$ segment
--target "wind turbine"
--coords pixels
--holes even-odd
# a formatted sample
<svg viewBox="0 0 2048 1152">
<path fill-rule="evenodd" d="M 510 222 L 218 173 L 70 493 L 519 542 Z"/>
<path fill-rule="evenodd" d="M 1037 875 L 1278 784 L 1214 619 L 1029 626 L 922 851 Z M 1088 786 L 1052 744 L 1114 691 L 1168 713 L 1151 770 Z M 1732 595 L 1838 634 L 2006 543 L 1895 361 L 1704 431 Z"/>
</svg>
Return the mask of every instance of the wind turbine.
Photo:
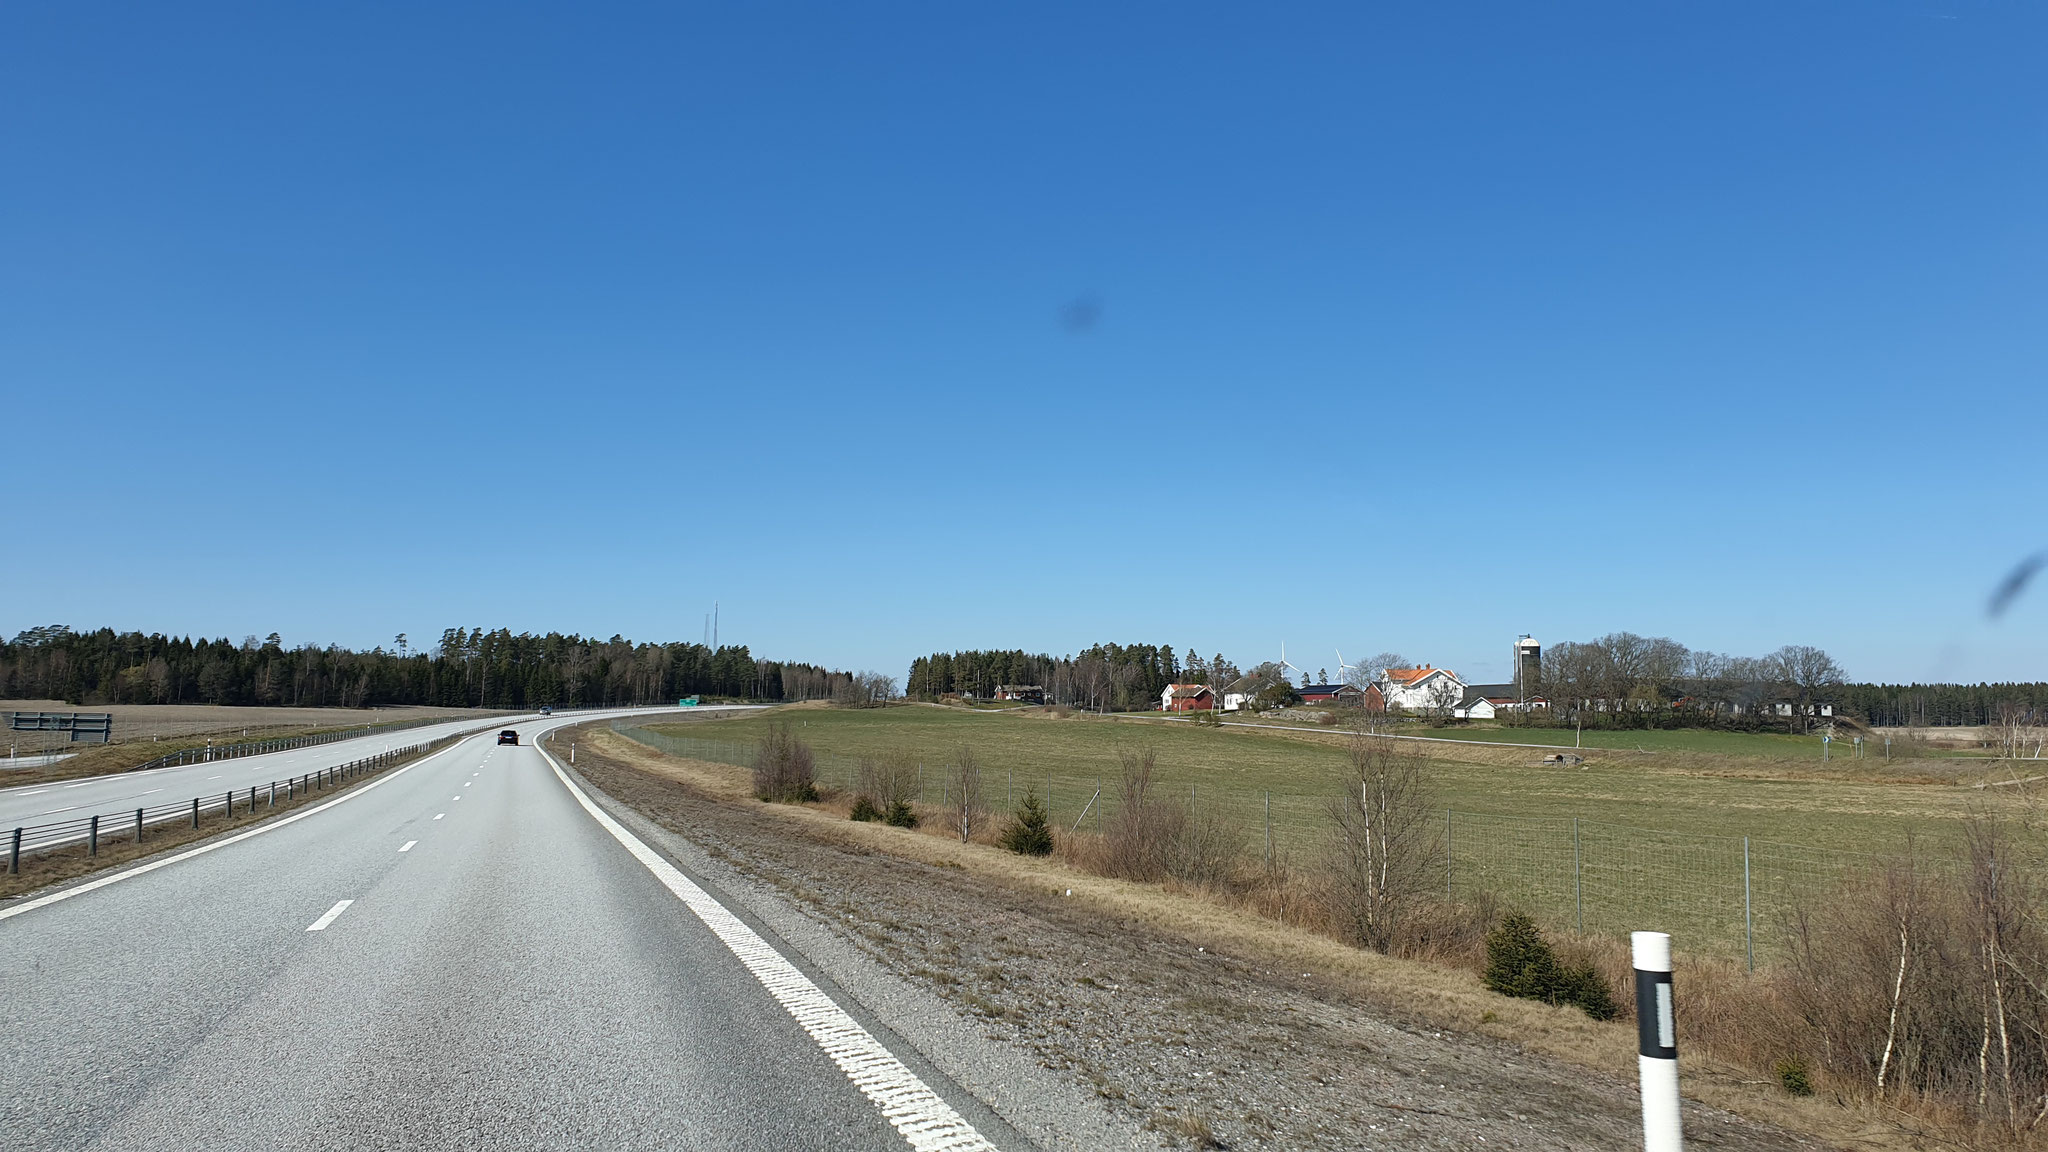
<svg viewBox="0 0 2048 1152">
<path fill-rule="evenodd" d="M 1357 670 L 1357 666 L 1348 664 L 1344 660 L 1341 653 L 1341 649 L 1335 649 L 1339 662 L 1339 680 L 1343 682 L 1349 683 L 1346 674 Z"/>
<path fill-rule="evenodd" d="M 1284 640 L 1281 649 L 1281 658 L 1279 662 L 1279 666 L 1284 669 L 1291 670 L 1297 674 L 1303 674 L 1301 669 L 1291 664 L 1286 658 Z"/>
</svg>

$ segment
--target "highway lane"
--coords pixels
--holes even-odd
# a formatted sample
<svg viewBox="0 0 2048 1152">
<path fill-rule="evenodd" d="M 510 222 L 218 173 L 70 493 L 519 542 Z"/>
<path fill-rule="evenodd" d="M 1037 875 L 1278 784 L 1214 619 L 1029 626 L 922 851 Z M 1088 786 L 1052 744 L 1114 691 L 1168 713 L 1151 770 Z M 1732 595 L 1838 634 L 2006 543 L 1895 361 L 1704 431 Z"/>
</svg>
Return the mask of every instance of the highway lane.
<svg viewBox="0 0 2048 1152">
<path fill-rule="evenodd" d="M 246 757 L 9 788 L 0 791 L 0 829 L 42 824 L 211 796 L 308 773 L 395 748 L 401 748 L 492 725 L 511 726 L 525 718 L 470 717 L 444 723 L 370 734 L 324 744 Z M 566 713 L 564 720 L 616 713 Z M 625 716 L 637 710 L 619 710 L 616 714 Z"/>
<path fill-rule="evenodd" d="M 718 1149 L 901 1149 L 911 1145 L 785 1004 L 802 990 L 765 989 L 759 955 L 746 960 L 580 805 L 533 747 L 500 747 L 483 735 L 382 778 L 329 808 L 272 831 L 0 922 L 0 962 L 11 975 L 0 1019 L 14 1054 L 0 1070 L 0 1124 L 15 1146 L 60 1149 L 495 1147 L 506 1148 L 672 1147 Z M 560 721 L 518 725 L 530 734 Z M 959 1090 L 932 1083 L 950 1101 Z"/>
</svg>

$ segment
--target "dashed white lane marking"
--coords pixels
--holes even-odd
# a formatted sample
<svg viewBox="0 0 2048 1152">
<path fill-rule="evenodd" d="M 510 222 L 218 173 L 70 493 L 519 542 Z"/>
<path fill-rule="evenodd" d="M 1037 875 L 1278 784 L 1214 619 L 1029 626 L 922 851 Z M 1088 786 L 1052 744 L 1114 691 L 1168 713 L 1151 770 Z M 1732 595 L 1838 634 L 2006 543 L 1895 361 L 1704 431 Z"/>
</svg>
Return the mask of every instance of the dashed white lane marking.
<svg viewBox="0 0 2048 1152">
<path fill-rule="evenodd" d="M 353 801 L 466 743 L 470 736 L 457 743 L 374 779 L 329 801 L 269 821 L 241 833 L 68 888 L 63 889 L 12 907 L 0 908 L 0 921 L 85 894 L 89 892 L 257 837 L 294 824 L 340 804 Z"/>
<path fill-rule="evenodd" d="M 38 789 L 36 790 L 19 793 L 20 796 L 24 797 L 38 795 L 42 794 L 49 789 Z"/>
<path fill-rule="evenodd" d="M 304 930 L 310 932 L 322 931 L 326 928 L 354 902 L 350 898 L 339 901 Z"/>
<path fill-rule="evenodd" d="M 138 795 L 148 795 L 157 793 L 163 791 L 162 787 L 148 790 Z"/>
<path fill-rule="evenodd" d="M 221 779 L 223 776 L 218 775 L 206 778 L 210 781 Z"/>
<path fill-rule="evenodd" d="M 97 781 L 83 781 L 85 782 L 63 786 L 68 789 L 73 788 L 85 787 Z"/>
<path fill-rule="evenodd" d="M 417 840 L 408 841 L 397 850 L 401 853 L 407 852 L 417 844 Z"/>
<path fill-rule="evenodd" d="M 728 947 L 917 1152 L 997 1152 L 996 1147 L 793 965 L 727 909 L 592 802 L 566 775 L 553 756 L 543 751 L 555 774 L 580 805 L 676 896 Z"/>
<path fill-rule="evenodd" d="M 36 815 L 44 815 L 62 813 L 60 812 L 76 810 L 84 805 L 74 805 L 52 810 L 48 810 L 42 813 Z"/>
<path fill-rule="evenodd" d="M 459 795 L 455 795 L 457 796 L 452 797 L 452 801 L 459 801 L 462 797 Z"/>
<path fill-rule="evenodd" d="M 437 821 L 443 819 L 446 814 L 445 813 L 441 813 L 432 818 Z"/>
</svg>

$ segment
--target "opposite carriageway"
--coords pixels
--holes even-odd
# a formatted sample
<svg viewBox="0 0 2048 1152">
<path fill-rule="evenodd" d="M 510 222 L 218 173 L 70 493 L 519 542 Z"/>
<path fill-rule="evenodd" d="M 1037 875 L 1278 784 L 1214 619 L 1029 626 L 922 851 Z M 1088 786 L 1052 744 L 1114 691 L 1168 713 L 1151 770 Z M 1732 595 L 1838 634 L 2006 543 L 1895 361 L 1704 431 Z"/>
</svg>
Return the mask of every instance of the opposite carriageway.
<svg viewBox="0 0 2048 1152">
<path fill-rule="evenodd" d="M 394 729 L 345 734 L 339 739 L 319 737 L 259 742 L 172 754 L 129 771 L 67 783 L 25 787 L 0 792 L 0 804 L 15 808 L 17 818 L 0 826 L 0 852 L 5 852 L 9 874 L 19 873 L 24 857 L 82 845 L 95 855 L 100 843 L 116 837 L 142 842 L 151 828 L 188 820 L 195 829 L 203 819 L 266 811 L 422 755 L 455 739 L 538 718 L 536 714 L 416 725 L 422 738 L 400 748 L 385 744 L 364 755 L 361 749 Z M 245 768 L 252 773 L 284 766 L 297 770 L 276 776 L 220 786 L 233 771 L 220 762 L 259 756 L 264 759 Z M 29 799 L 44 795 L 60 801 L 65 790 L 85 788 L 102 798 L 26 815 Z M 556 709 L 556 714 L 643 714 L 663 707 Z M 34 817 L 76 812 L 53 822 Z M 223 771 L 201 778 L 198 773 L 217 767 Z M 142 782 L 157 786 L 136 790 Z"/>
</svg>

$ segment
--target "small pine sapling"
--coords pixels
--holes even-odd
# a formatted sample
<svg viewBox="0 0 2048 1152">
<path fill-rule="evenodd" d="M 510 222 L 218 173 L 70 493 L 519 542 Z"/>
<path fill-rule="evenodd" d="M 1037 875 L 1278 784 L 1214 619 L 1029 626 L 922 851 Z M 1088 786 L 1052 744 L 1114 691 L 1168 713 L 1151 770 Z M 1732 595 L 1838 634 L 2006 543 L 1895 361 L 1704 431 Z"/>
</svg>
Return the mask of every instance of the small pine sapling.
<svg viewBox="0 0 2048 1152">
<path fill-rule="evenodd" d="M 1001 840 L 1003 847 L 1020 854 L 1038 856 L 1049 855 L 1054 849 L 1054 837 L 1045 811 L 1034 790 L 1029 790 L 1014 815 L 1012 823 L 1003 833 Z"/>
</svg>

